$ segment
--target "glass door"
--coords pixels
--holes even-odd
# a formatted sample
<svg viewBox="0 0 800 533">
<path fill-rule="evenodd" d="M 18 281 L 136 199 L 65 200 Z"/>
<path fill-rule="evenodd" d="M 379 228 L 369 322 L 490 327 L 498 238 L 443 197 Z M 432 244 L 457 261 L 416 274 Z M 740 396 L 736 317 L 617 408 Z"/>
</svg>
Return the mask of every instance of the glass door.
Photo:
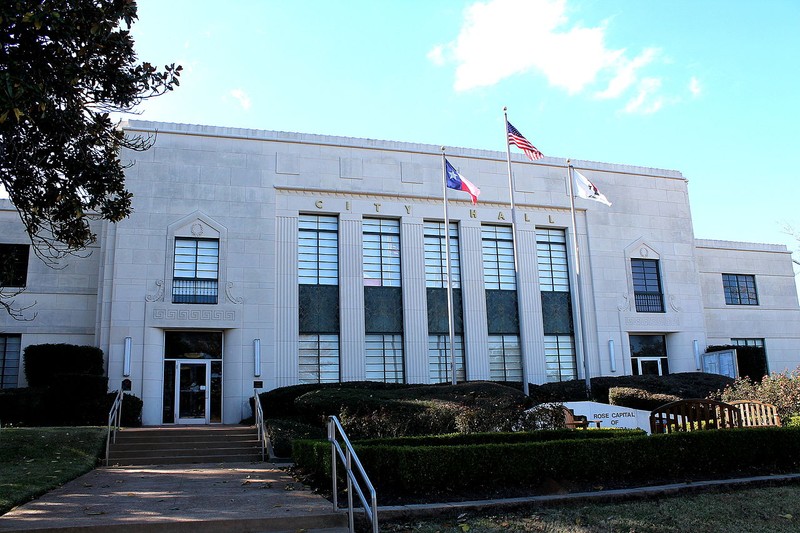
<svg viewBox="0 0 800 533">
<path fill-rule="evenodd" d="M 208 361 L 193 361 L 189 362 L 177 361 L 176 408 L 177 416 L 175 421 L 179 424 L 209 424 L 209 385 L 210 374 Z"/>
</svg>

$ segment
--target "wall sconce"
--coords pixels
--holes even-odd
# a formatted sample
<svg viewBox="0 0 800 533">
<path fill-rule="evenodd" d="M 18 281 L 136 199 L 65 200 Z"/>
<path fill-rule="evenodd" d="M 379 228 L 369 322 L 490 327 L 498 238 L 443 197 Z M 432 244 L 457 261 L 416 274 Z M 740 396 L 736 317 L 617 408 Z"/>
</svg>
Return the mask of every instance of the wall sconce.
<svg viewBox="0 0 800 533">
<path fill-rule="evenodd" d="M 608 342 L 609 354 L 609 359 L 611 372 L 616 372 L 616 368 L 615 349 L 614 340 L 609 338 Z"/>
<path fill-rule="evenodd" d="M 696 370 L 700 371 L 701 369 L 701 359 L 698 340 L 693 340 L 693 346 L 696 365 Z"/>
<path fill-rule="evenodd" d="M 253 342 L 254 368 L 254 376 L 258 378 L 261 374 L 261 344 L 260 339 L 254 339 Z"/>
<path fill-rule="evenodd" d="M 130 376 L 131 368 L 131 350 L 132 340 L 129 336 L 124 338 L 123 372 L 123 376 L 126 377 Z"/>
</svg>

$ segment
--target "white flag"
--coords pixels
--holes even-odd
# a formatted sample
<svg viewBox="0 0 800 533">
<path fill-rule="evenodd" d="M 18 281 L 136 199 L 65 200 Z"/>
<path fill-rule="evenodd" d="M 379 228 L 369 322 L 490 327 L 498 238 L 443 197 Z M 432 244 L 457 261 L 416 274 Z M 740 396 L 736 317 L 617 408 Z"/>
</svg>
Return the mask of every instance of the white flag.
<svg viewBox="0 0 800 533">
<path fill-rule="evenodd" d="M 598 201 L 608 206 L 612 205 L 610 201 L 599 191 L 595 185 L 577 170 L 573 169 L 573 173 L 575 178 L 575 183 L 577 190 L 577 195 L 582 198 Z"/>
</svg>

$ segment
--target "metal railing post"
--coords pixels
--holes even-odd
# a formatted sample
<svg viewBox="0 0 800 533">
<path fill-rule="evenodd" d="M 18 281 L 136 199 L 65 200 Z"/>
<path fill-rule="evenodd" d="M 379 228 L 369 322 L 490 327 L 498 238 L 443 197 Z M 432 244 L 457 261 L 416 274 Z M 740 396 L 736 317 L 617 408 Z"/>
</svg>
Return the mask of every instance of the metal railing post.
<svg viewBox="0 0 800 533">
<path fill-rule="evenodd" d="M 349 530 L 354 533 L 354 516 L 353 493 L 355 492 L 358 496 L 366 516 L 370 520 L 373 533 L 378 533 L 377 504 L 376 492 L 342 427 L 338 419 L 331 415 L 328 419 L 328 439 L 331 445 L 332 496 L 334 510 L 338 511 L 338 490 L 337 459 L 341 460 L 346 470 L 347 481 Z M 370 502 L 366 499 L 361 484 L 363 483 L 370 493 Z M 355 476 L 356 470 L 360 477 L 360 482 Z M 338 443 L 341 438 L 342 444 Z"/>
</svg>

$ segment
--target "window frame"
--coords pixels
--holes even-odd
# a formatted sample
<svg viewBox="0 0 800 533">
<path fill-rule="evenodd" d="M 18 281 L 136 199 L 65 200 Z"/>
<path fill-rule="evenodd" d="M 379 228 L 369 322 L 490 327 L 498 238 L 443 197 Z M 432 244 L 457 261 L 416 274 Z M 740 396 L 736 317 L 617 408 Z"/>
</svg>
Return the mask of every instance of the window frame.
<svg viewBox="0 0 800 533">
<path fill-rule="evenodd" d="M 0 389 L 9 388 L 17 388 L 19 385 L 19 376 L 22 357 L 21 338 L 21 334 L 8 334 L 4 333 L 0 335 Z M 16 355 L 15 359 L 9 358 L 9 341 L 13 339 L 15 341 Z"/>
<path fill-rule="evenodd" d="M 516 271 L 514 261 L 514 251 L 513 232 L 511 226 L 491 224 L 482 224 L 481 229 L 481 241 L 482 261 L 485 289 L 494 290 L 506 290 L 513 291 L 517 290 L 516 281 Z"/>
<path fill-rule="evenodd" d="M 425 220 L 424 225 L 424 245 L 425 279 L 427 288 L 447 288 L 446 242 L 444 235 L 444 221 L 433 221 Z M 458 222 L 449 222 L 450 263 L 451 283 L 451 288 L 461 288 L 460 250 L 458 227 Z"/>
<path fill-rule="evenodd" d="M 726 305 L 743 306 L 759 306 L 759 301 L 755 275 L 751 274 L 742 274 L 722 273 L 723 291 Z"/>
<path fill-rule="evenodd" d="M 660 261 L 657 259 L 641 258 L 630 258 L 630 264 L 632 281 L 633 285 L 635 306 L 636 312 L 647 313 L 665 313 L 663 289 L 663 285 L 660 272 Z"/>
<path fill-rule="evenodd" d="M 365 339 L 365 374 L 366 380 L 388 383 L 405 383 L 405 356 L 403 346 L 403 334 L 366 334 Z M 381 365 L 370 365 L 370 360 L 381 360 Z M 391 372 L 393 379 L 388 379 Z"/>
<path fill-rule="evenodd" d="M 219 301 L 220 253 L 220 238 L 205 238 L 176 236 L 174 240 L 173 251 L 172 286 L 172 304 L 205 304 L 216 305 Z M 200 242 L 215 243 L 216 247 L 214 277 L 204 276 L 198 276 L 199 272 L 211 272 L 211 270 L 199 269 L 199 265 L 210 265 L 212 262 L 200 263 Z M 191 254 L 178 254 L 179 243 L 189 243 L 194 242 L 194 262 L 192 270 L 194 277 L 175 275 L 179 272 L 178 265 L 188 265 L 192 261 L 179 261 L 178 257 L 191 257 Z M 201 288 L 200 284 L 206 284 L 206 289 Z M 187 272 L 189 269 L 180 269 Z M 182 289 L 185 293 L 179 293 Z M 207 290 L 207 294 L 202 293 Z"/>
<path fill-rule="evenodd" d="M 30 245 L 25 244 L 5 243 L 0 243 L 0 287 L 15 288 L 23 288 L 27 287 L 30 250 Z"/>
<path fill-rule="evenodd" d="M 325 383 L 337 383 L 341 381 L 341 359 L 340 336 L 336 334 L 300 334 L 298 350 L 298 383 L 302 384 Z M 334 372 L 330 370 L 324 371 L 326 367 L 335 367 L 335 377 L 332 377 Z M 326 351 L 335 351 L 335 355 L 322 355 Z M 325 364 L 322 359 L 329 359 L 329 364 Z M 336 364 L 331 363 L 334 359 Z"/>
<path fill-rule="evenodd" d="M 338 217 L 334 215 L 301 214 L 298 219 L 298 283 L 310 285 L 339 285 L 339 224 Z"/>
<path fill-rule="evenodd" d="M 362 248 L 363 286 L 368 287 L 372 286 L 393 287 L 400 287 L 402 278 L 400 224 L 399 219 L 365 218 L 362 222 Z"/>
<path fill-rule="evenodd" d="M 566 233 L 564 229 L 546 228 L 536 228 L 537 257 L 539 282 L 541 291 L 558 292 L 570 292 L 570 275 Z"/>
<path fill-rule="evenodd" d="M 452 383 L 452 360 L 450 356 L 450 349 L 449 334 L 429 334 L 428 339 L 428 356 L 429 378 L 432 383 Z M 466 381 L 466 368 L 463 335 L 454 334 L 454 348 L 456 359 L 456 382 L 462 382 Z"/>
</svg>

